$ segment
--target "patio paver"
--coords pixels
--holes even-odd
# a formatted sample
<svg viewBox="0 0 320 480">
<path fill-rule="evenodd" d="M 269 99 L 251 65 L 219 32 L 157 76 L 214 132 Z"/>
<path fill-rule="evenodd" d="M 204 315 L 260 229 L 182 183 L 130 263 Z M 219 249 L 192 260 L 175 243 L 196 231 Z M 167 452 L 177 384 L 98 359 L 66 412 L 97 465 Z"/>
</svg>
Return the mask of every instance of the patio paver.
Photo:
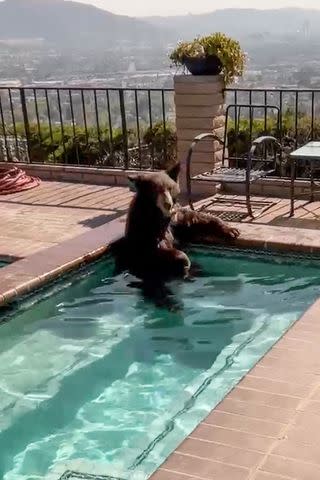
<svg viewBox="0 0 320 480">
<path fill-rule="evenodd" d="M 126 187 L 117 187 L 88 185 L 59 182 L 42 182 L 40 186 L 33 190 L 5 196 L 0 196 L 0 215 L 2 226 L 0 230 L 0 256 L 24 257 L 79 235 L 124 215 L 132 198 L 132 194 Z"/>
<path fill-rule="evenodd" d="M 126 187 L 118 187 L 43 181 L 39 187 L 33 190 L 6 196 L 0 196 L 0 217 L 3 225 L 0 231 L 0 256 L 24 257 L 74 237 L 125 215 L 133 194 Z M 272 206 L 252 220 L 246 217 L 241 222 L 262 225 L 278 226 L 301 229 L 301 234 L 306 235 L 312 230 L 318 230 L 320 225 L 320 201 L 309 204 L 304 201 L 298 201 L 296 207 L 296 214 L 294 218 L 288 218 L 289 206 L 289 200 L 276 198 L 253 197 L 253 201 L 260 202 L 268 202 Z M 243 206 L 243 198 L 230 195 L 222 195 L 223 203 L 212 198 L 199 203 L 208 205 L 207 209 L 212 212 L 231 211 L 241 212 L 246 210 Z M 232 207 L 225 200 L 232 202 Z"/>
</svg>

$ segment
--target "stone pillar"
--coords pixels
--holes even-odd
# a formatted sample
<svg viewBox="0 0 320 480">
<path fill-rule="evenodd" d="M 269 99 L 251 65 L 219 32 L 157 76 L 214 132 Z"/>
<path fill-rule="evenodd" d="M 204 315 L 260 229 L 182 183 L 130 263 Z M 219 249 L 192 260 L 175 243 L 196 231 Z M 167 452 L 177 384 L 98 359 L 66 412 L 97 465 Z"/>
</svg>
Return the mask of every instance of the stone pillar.
<svg viewBox="0 0 320 480">
<path fill-rule="evenodd" d="M 219 76 L 202 76 L 180 75 L 175 77 L 174 82 L 176 117 L 177 143 L 177 150 L 178 160 L 181 164 L 180 186 L 183 193 L 186 189 L 185 170 L 187 152 L 195 136 L 201 133 L 206 133 L 213 132 L 223 140 L 225 129 L 225 111 L 223 91 L 224 85 L 222 78 Z M 192 158 L 191 171 L 192 175 L 211 170 L 222 161 L 223 147 L 219 142 L 210 140 L 203 140 L 196 147 Z M 215 194 L 215 189 L 211 182 L 202 183 L 194 182 L 192 190 L 195 194 Z"/>
</svg>

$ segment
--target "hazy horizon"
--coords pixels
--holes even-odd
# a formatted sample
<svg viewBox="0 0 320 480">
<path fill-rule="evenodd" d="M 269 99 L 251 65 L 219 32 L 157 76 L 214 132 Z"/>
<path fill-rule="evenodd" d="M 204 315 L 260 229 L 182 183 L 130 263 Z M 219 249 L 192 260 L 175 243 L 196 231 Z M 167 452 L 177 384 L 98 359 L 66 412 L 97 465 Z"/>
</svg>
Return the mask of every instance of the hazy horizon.
<svg viewBox="0 0 320 480">
<path fill-rule="evenodd" d="M 215 2 L 211 0 L 163 0 L 159 3 L 148 0 L 116 0 L 74 0 L 83 3 L 88 3 L 112 12 L 118 14 L 134 16 L 167 15 L 194 14 L 208 12 L 220 9 L 229 8 L 245 8 L 266 9 L 292 7 L 308 8 L 313 9 L 320 9 L 319 0 L 260 0 L 257 6 L 257 0 L 225 0 L 222 6 L 220 2 Z"/>
</svg>

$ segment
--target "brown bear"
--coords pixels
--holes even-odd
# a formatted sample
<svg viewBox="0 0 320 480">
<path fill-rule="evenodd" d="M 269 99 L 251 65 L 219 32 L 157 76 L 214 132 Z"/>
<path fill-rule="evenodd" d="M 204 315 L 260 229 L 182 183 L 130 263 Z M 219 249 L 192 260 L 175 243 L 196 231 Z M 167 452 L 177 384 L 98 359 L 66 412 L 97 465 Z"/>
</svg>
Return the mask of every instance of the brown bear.
<svg viewBox="0 0 320 480">
<path fill-rule="evenodd" d="M 177 165 L 168 171 L 129 175 L 129 181 L 134 187 L 136 194 L 130 206 L 127 218 L 125 236 L 112 247 L 116 257 L 118 269 L 123 270 L 128 270 L 137 277 L 145 279 L 182 276 L 186 277 L 190 268 L 190 261 L 187 255 L 176 247 L 177 244 L 188 242 L 196 242 L 207 236 L 229 240 L 239 237 L 239 231 L 229 226 L 221 220 L 208 213 L 198 212 L 178 205 L 177 201 L 180 191 L 177 181 L 181 166 Z"/>
</svg>

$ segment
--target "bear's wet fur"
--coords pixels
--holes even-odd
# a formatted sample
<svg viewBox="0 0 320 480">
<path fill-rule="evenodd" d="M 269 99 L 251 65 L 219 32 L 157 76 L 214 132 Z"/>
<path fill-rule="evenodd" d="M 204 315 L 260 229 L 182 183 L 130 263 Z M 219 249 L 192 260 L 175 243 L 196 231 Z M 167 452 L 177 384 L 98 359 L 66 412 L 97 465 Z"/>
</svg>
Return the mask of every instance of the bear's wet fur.
<svg viewBox="0 0 320 480">
<path fill-rule="evenodd" d="M 168 171 L 138 174 L 129 176 L 129 180 L 134 186 L 136 193 L 131 203 L 127 217 L 125 236 L 113 245 L 113 251 L 116 257 L 118 269 L 125 270 L 142 279 L 160 279 L 175 277 L 187 277 L 190 267 L 190 261 L 187 255 L 176 247 L 180 244 L 196 242 L 209 237 L 214 241 L 216 238 L 230 240 L 239 237 L 239 231 L 211 214 L 194 211 L 189 208 L 178 206 L 177 201 L 180 191 L 177 181 L 181 166 L 177 165 Z"/>
</svg>

